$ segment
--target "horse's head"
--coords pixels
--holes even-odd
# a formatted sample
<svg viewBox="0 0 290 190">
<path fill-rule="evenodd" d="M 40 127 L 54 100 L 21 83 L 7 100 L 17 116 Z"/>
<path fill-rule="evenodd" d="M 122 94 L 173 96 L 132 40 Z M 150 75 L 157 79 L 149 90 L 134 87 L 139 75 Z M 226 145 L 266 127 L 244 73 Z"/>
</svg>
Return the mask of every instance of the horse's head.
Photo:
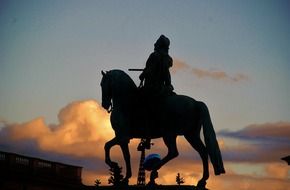
<svg viewBox="0 0 290 190">
<path fill-rule="evenodd" d="M 112 105 L 112 80 L 110 76 L 109 72 L 107 72 L 101 71 L 101 72 L 103 76 L 101 82 L 102 96 L 102 107 L 108 111 L 109 112 L 110 112 L 110 108 Z"/>
<path fill-rule="evenodd" d="M 137 88 L 133 80 L 123 71 L 115 69 L 116 70 L 111 70 L 107 72 L 101 71 L 103 72 L 101 72 L 103 76 L 101 81 L 102 95 L 102 107 L 106 109 L 108 112 L 112 111 L 112 103 L 116 109 L 118 106 L 122 106 L 130 104 L 132 102 L 132 98 L 136 95 Z"/>
</svg>

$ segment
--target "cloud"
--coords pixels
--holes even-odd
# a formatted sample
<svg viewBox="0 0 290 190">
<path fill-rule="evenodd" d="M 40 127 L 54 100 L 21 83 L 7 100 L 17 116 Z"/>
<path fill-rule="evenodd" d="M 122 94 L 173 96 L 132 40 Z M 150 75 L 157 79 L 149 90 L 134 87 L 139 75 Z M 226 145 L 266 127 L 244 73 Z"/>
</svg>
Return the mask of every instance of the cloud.
<svg viewBox="0 0 290 190">
<path fill-rule="evenodd" d="M 221 137 L 225 137 L 228 142 L 223 152 L 224 157 L 226 160 L 238 162 L 275 162 L 279 161 L 282 157 L 290 154 L 290 146 L 289 148 L 290 140 L 290 122 L 278 122 L 272 123 L 258 124 L 250 125 L 238 131 L 231 131 L 223 130 L 217 134 Z"/>
<path fill-rule="evenodd" d="M 225 165 L 227 173 L 224 175 L 214 176 L 212 168 L 210 171 L 210 177 L 207 183 L 207 188 L 211 189 L 215 189 L 232 190 L 234 186 L 236 190 L 248 190 L 252 189 L 261 190 L 265 189 L 274 190 L 290 190 L 290 186 L 289 175 L 288 173 L 289 169 L 280 164 L 275 163 L 271 164 L 259 164 L 259 167 L 261 167 L 262 173 L 255 173 L 256 167 L 255 169 L 255 165 L 247 165 L 243 164 L 241 169 L 232 168 L 228 162 L 226 162 Z M 192 160 L 184 160 L 181 154 L 180 156 L 170 162 L 159 170 L 159 178 L 155 179 L 158 184 L 176 184 L 175 178 L 178 172 L 185 180 L 185 184 L 192 185 L 196 185 L 198 181 L 202 178 L 202 174 L 203 170 L 202 167 L 201 162 L 195 162 Z M 250 172 L 245 171 L 241 174 L 239 170 L 242 170 L 248 167 L 252 167 Z M 149 174 L 147 171 L 147 177 Z"/>
<path fill-rule="evenodd" d="M 272 190 L 290 190 L 290 181 L 287 179 L 280 179 L 268 177 L 252 175 L 242 175 L 234 173 L 229 173 L 231 174 L 223 175 L 225 176 L 214 177 L 214 179 L 210 179 L 208 182 L 208 188 L 211 189 L 215 189 L 232 190 L 234 186 L 234 190 L 249 190 L 253 189 L 258 190 L 265 190 L 263 189 Z"/>
<path fill-rule="evenodd" d="M 95 100 L 86 100 L 84 101 L 76 101 L 71 103 L 62 109 L 60 111 L 58 115 L 59 123 L 51 125 L 46 125 L 44 118 L 40 117 L 37 118 L 25 123 L 13 124 L 6 122 L 1 122 L 0 137 L 0 149 L 4 151 L 17 153 L 63 163 L 82 166 L 84 174 L 84 183 L 87 183 L 91 178 L 86 178 L 87 171 L 91 170 L 96 171 L 100 175 L 104 176 L 108 173 L 108 169 L 104 161 L 104 143 L 114 136 L 114 133 L 110 125 L 109 119 L 109 115 Z M 121 155 L 117 155 L 117 160 L 120 160 Z M 116 154 L 112 154 L 112 156 L 116 156 Z M 93 184 L 92 180 L 89 184 Z"/>
<path fill-rule="evenodd" d="M 192 67 L 184 62 L 177 59 L 174 59 L 174 63 L 172 69 L 172 73 L 174 74 L 180 71 L 185 70 L 183 71 L 188 71 L 193 75 L 198 78 L 202 79 L 203 78 L 207 78 L 211 79 L 218 80 L 233 82 L 238 82 L 247 80 L 250 78 L 246 75 L 241 73 L 238 73 L 234 75 L 230 75 L 224 71 L 216 70 L 207 70 L 199 68 Z"/>
<path fill-rule="evenodd" d="M 25 123 L 13 124 L 1 121 L 0 138 L 0 149 L 2 150 L 69 164 L 77 165 L 83 167 L 83 183 L 93 185 L 96 178 L 101 179 L 103 185 L 107 185 L 107 180 L 109 176 L 108 167 L 104 161 L 104 152 L 103 147 L 106 141 L 112 138 L 114 134 L 109 121 L 109 114 L 101 107 L 99 103 L 93 100 L 86 100 L 73 102 L 61 109 L 58 115 L 59 123 L 52 125 L 46 124 L 44 118 L 40 117 Z M 284 189 L 289 190 L 289 171 L 286 164 L 280 160 L 280 155 L 286 156 L 289 151 L 289 122 L 278 122 L 276 123 L 271 123 L 250 125 L 238 131 L 222 131 L 217 133 L 227 173 L 221 176 L 214 176 L 212 167 L 210 166 L 211 175 L 208 184 L 208 188 L 230 190 L 234 185 L 237 190 L 250 189 L 262 189 L 268 187 L 272 190 Z M 175 178 L 178 171 L 185 178 L 186 184 L 196 184 L 198 180 L 202 177 L 202 169 L 201 160 L 198 154 L 182 136 L 177 139 L 177 146 L 180 153 L 178 157 L 161 168 L 157 182 L 161 184 L 175 184 Z M 140 152 L 136 151 L 139 140 L 134 138 L 129 144 L 132 161 L 133 177 L 130 181 L 131 184 L 136 184 L 140 156 Z M 153 140 L 154 145 L 151 150 L 145 152 L 147 155 L 151 153 L 158 153 L 164 156 L 167 154 L 167 149 L 162 140 L 163 139 Z M 125 173 L 124 162 L 119 146 L 115 146 L 111 151 L 113 160 L 119 162 Z M 253 173 L 257 165 L 259 166 L 257 170 L 262 170 L 257 174 Z M 146 172 L 148 181 L 150 172 Z M 250 172 L 245 168 L 253 168 Z M 242 167 L 233 167 L 237 165 L 242 165 Z"/>
<path fill-rule="evenodd" d="M 171 69 L 172 73 L 174 73 L 174 74 L 179 71 L 182 70 L 190 69 L 192 67 L 190 66 L 184 62 L 178 59 L 174 59 L 173 61 L 173 65 Z"/>
<path fill-rule="evenodd" d="M 280 121 L 282 122 L 271 123 L 259 124 L 253 124 L 246 127 L 240 130 L 235 132 L 225 131 L 220 132 L 220 134 L 222 134 L 225 136 L 229 136 L 244 139 L 252 139 L 252 140 L 256 139 L 260 140 L 265 139 L 286 140 L 284 141 L 290 140 L 290 123 L 288 122 L 284 122 Z"/>
<path fill-rule="evenodd" d="M 266 176 L 271 177 L 277 179 L 287 179 L 289 175 L 288 171 L 289 171 L 288 167 L 287 166 L 286 168 L 284 163 L 272 163 L 274 164 L 269 164 L 265 166 L 265 168 Z"/>
<path fill-rule="evenodd" d="M 252 189 L 259 190 L 267 189 L 272 190 L 290 190 L 289 171 L 288 167 L 285 167 L 285 165 L 277 163 L 263 164 L 259 164 L 258 167 L 261 168 L 262 173 L 257 173 L 258 169 L 254 167 L 257 165 L 248 165 L 242 164 L 240 168 L 237 169 L 233 167 L 228 163 L 225 164 L 227 173 L 225 175 L 215 176 L 213 175 L 213 171 L 211 170 L 210 178 L 207 182 L 207 188 L 212 189 L 216 189 L 231 190 L 235 187 L 234 189 L 239 190 L 248 190 Z M 182 177 L 184 177 L 186 184 L 192 185 L 197 183 L 202 176 L 202 166 L 198 163 L 191 162 L 189 161 L 185 161 L 181 158 L 177 157 L 176 159 L 171 161 L 159 171 L 159 179 L 157 179 L 157 183 L 176 184 L 175 179 L 177 173 L 180 173 Z M 251 172 L 246 170 L 251 167 Z M 241 172 L 240 170 L 245 170 Z"/>
<path fill-rule="evenodd" d="M 110 125 L 109 114 L 101 107 L 99 103 L 93 100 L 85 100 L 83 101 L 76 101 L 69 104 L 59 111 L 58 117 L 59 123 L 48 125 L 43 117 L 39 117 L 24 123 L 12 123 L 1 121 L 0 136 L 0 150 L 4 151 L 11 152 L 69 164 L 81 166 L 83 167 L 84 175 L 84 183 L 89 184 L 93 184 L 92 179 L 100 177 L 104 180 L 104 176 L 108 176 L 108 167 L 104 161 L 104 145 L 106 142 L 114 137 L 114 132 Z M 138 168 L 140 152 L 135 151 L 140 140 L 131 140 L 130 145 L 132 164 L 132 168 Z M 124 166 L 123 156 L 122 155 L 119 146 L 112 147 L 111 155 L 112 159 Z"/>
<path fill-rule="evenodd" d="M 31 140 L 36 142 L 39 148 L 44 151 L 49 151 L 81 157 L 102 157 L 101 152 L 96 150 L 103 149 L 104 143 L 109 137 L 113 137 L 113 132 L 110 126 L 109 119 L 109 115 L 94 101 L 91 100 L 87 101 L 83 101 L 73 102 L 61 110 L 58 116 L 59 120 L 59 124 L 55 125 L 46 125 L 43 118 L 40 117 L 26 123 L 20 124 L 11 124 L 7 126 L 8 133 L 11 139 L 15 141 Z"/>
</svg>

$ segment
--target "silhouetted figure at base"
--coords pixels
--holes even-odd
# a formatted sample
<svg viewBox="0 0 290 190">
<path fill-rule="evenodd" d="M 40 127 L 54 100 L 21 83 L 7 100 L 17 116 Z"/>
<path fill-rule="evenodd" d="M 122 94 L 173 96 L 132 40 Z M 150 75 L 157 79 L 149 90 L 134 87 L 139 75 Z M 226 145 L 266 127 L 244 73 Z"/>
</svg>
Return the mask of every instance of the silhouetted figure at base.
<svg viewBox="0 0 290 190">
<path fill-rule="evenodd" d="M 153 170 L 150 175 L 150 180 L 148 184 L 147 183 L 147 187 L 152 188 L 157 185 L 155 181 L 156 178 L 158 178 L 158 174 L 157 170 Z"/>
<path fill-rule="evenodd" d="M 129 149 L 128 144 L 131 138 L 162 138 L 168 149 L 168 154 L 161 160 L 159 164 L 154 165 L 153 171 L 157 171 L 165 164 L 172 159 L 178 156 L 178 151 L 176 143 L 176 139 L 178 135 L 183 135 L 192 147 L 200 154 L 203 164 L 203 175 L 197 185 L 199 190 L 205 189 L 206 181 L 209 177 L 208 158 L 209 156 L 216 176 L 225 173 L 222 158 L 214 129 L 211 120 L 208 108 L 205 103 L 201 102 L 187 96 L 179 95 L 175 95 L 167 96 L 159 100 L 154 109 L 159 114 L 155 117 L 154 125 L 145 126 L 141 119 L 143 115 L 139 105 L 140 95 L 137 87 L 132 79 L 124 72 L 120 70 L 112 70 L 107 72 L 102 72 L 103 76 L 101 83 L 102 91 L 102 106 L 107 110 L 111 110 L 111 124 L 116 136 L 105 144 L 105 161 L 111 168 L 118 164 L 112 161 L 110 155 L 110 149 L 116 145 L 120 145 L 125 160 L 126 168 L 126 174 L 124 180 L 127 182 L 132 175 Z M 200 130 L 203 129 L 205 144 L 200 139 Z"/>
</svg>

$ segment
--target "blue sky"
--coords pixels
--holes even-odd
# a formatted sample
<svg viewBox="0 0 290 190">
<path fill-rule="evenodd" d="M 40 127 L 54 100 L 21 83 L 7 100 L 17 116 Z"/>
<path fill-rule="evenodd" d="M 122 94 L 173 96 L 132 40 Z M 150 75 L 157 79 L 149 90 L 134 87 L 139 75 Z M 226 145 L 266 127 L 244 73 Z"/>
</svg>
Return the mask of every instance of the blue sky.
<svg viewBox="0 0 290 190">
<path fill-rule="evenodd" d="M 42 117 L 46 124 L 59 124 L 59 112 L 64 109 L 73 102 L 92 100 L 101 103 L 101 89 L 99 85 L 101 78 L 101 70 L 137 68 L 143 68 L 149 55 L 153 50 L 153 44 L 162 33 L 171 39 L 170 54 L 174 60 L 175 65 L 172 71 L 172 82 L 177 93 L 184 94 L 205 102 L 209 108 L 216 131 L 242 131 L 248 125 L 269 126 L 287 125 L 290 121 L 290 72 L 290 0 L 239 0 L 235 1 L 225 0 L 216 1 L 204 0 L 167 1 L 163 0 L 155 1 L 132 1 L 54 0 L 1 0 L 0 5 L 0 122 L 3 129 L 7 124 L 33 122 L 35 118 Z M 138 85 L 138 72 L 131 72 L 130 75 Z M 237 169 L 244 166 L 234 164 Z M 258 168 L 244 167 L 253 170 Z"/>
<path fill-rule="evenodd" d="M 212 106 L 219 105 L 218 112 L 225 112 L 224 117 L 235 108 L 240 110 L 235 117 L 242 115 L 247 112 L 251 114 L 239 126 L 253 122 L 259 122 L 275 120 L 286 120 L 290 117 L 289 84 L 290 57 L 289 38 L 290 33 L 289 20 L 289 1 L 186 1 L 182 2 L 174 1 L 25 1 L 1 1 L 0 25 L 1 75 L 0 86 L 1 90 L 0 113 L 1 118 L 13 122 L 22 122 L 38 116 L 44 116 L 48 122 L 57 122 L 56 115 L 59 109 L 71 101 L 91 98 L 100 101 L 100 70 L 136 68 L 143 68 L 148 56 L 153 49 L 153 44 L 160 34 L 166 34 L 171 40 L 171 46 L 170 53 L 173 58 L 180 60 L 193 67 L 208 70 L 215 70 L 224 71 L 229 74 L 243 73 L 250 79 L 242 84 L 225 84 L 221 81 L 205 81 L 189 76 L 182 82 L 183 73 L 176 73 L 173 77 L 173 82 L 178 93 L 182 93 L 207 102 Z M 132 78 L 138 83 L 137 73 L 131 73 Z M 229 103 L 234 108 L 227 108 Z"/>
</svg>

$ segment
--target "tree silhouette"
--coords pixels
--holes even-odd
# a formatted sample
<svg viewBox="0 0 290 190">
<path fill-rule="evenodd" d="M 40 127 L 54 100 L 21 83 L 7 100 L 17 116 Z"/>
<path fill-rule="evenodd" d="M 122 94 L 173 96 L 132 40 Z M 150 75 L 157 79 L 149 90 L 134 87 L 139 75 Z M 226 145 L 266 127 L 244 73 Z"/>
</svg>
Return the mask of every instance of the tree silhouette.
<svg viewBox="0 0 290 190">
<path fill-rule="evenodd" d="M 95 187 L 99 187 L 101 183 L 101 180 L 100 179 L 96 179 L 95 182 Z"/>
<path fill-rule="evenodd" d="M 180 186 L 181 184 L 185 183 L 185 182 L 184 178 L 180 176 L 180 173 L 177 173 L 176 179 L 176 183 Z"/>
<path fill-rule="evenodd" d="M 122 172 L 122 167 L 116 166 L 111 168 L 110 169 L 110 178 L 108 180 L 108 184 L 113 184 L 113 186 L 119 186 L 121 182 L 122 178 L 123 180 L 123 175 L 121 174 Z"/>
</svg>

